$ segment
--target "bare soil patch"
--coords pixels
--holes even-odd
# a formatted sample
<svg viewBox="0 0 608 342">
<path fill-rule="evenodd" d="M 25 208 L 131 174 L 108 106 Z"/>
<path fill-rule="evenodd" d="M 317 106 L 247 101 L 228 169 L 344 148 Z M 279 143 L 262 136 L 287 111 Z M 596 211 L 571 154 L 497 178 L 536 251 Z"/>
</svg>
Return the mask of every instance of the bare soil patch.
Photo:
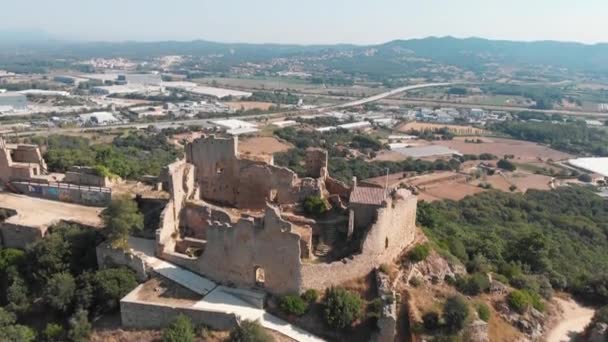
<svg viewBox="0 0 608 342">
<path fill-rule="evenodd" d="M 256 137 L 239 141 L 238 149 L 240 154 L 257 156 L 262 155 L 271 155 L 280 152 L 284 152 L 290 149 L 292 147 L 290 145 L 280 141 L 273 137 Z"/>
<path fill-rule="evenodd" d="M 251 109 L 269 110 L 271 106 L 275 105 L 274 104 L 270 102 L 266 102 L 246 101 L 240 101 L 236 102 L 228 102 L 226 103 L 231 109 L 236 110 L 253 110 Z"/>
</svg>

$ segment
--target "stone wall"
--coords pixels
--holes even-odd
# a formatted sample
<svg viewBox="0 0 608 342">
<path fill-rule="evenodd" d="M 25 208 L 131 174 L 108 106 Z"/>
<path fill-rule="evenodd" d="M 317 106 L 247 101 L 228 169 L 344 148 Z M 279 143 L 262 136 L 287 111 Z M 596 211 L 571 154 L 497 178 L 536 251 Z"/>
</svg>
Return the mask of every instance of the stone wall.
<svg viewBox="0 0 608 342">
<path fill-rule="evenodd" d="M 292 231 L 291 224 L 281 219 L 278 209 L 273 207 L 268 207 L 263 220 L 257 221 L 252 218 L 243 218 L 233 225 L 214 223 L 207 231 L 208 241 L 205 251 L 198 260 L 198 272 L 223 283 L 231 283 L 243 287 L 251 287 L 262 285 L 265 290 L 277 294 L 299 293 L 301 286 L 300 236 Z M 256 281 L 256 271 L 265 274 L 263 285 Z"/>
<path fill-rule="evenodd" d="M 0 181 L 7 182 L 13 180 L 28 180 L 35 176 L 39 175 L 46 170 L 46 165 L 38 148 L 38 147 L 31 145 L 7 145 L 4 140 L 0 137 Z"/>
<path fill-rule="evenodd" d="M 408 191 L 400 189 L 388 198 L 386 207 L 379 209 L 376 222 L 370 228 L 363 240 L 361 253 L 346 259 L 327 264 L 302 264 L 302 279 L 301 290 L 312 288 L 322 290 L 331 286 L 335 286 L 347 281 L 363 277 L 382 264 L 392 261 L 398 257 L 406 247 L 414 241 L 417 198 Z"/>
<path fill-rule="evenodd" d="M 328 172 L 328 154 L 326 150 L 322 149 L 315 148 L 311 148 L 306 150 L 305 157 L 305 166 L 308 177 L 319 178 L 323 179 L 327 178 Z"/>
<path fill-rule="evenodd" d="M 125 266 L 136 272 L 136 276 L 138 281 L 142 282 L 148 279 L 148 273 L 149 271 L 143 259 L 137 255 L 120 249 L 114 249 L 105 242 L 96 247 L 96 255 L 99 268 L 103 268 L 117 266 Z"/>
<path fill-rule="evenodd" d="M 237 319 L 235 315 L 230 313 L 206 311 L 194 307 L 178 306 L 172 306 L 162 303 L 144 302 L 133 299 L 131 294 L 120 300 L 120 309 L 122 325 L 126 328 L 147 329 L 157 329 L 167 327 L 178 315 L 184 315 L 190 318 L 194 326 L 204 325 L 216 330 L 232 330 L 237 324 Z M 135 293 L 143 286 L 141 285 L 131 293 Z"/>
<path fill-rule="evenodd" d="M 51 183 L 47 184 L 43 183 L 21 182 L 11 182 L 11 185 L 21 193 L 29 196 L 64 202 L 80 204 L 89 206 L 102 207 L 109 205 L 111 198 L 111 191 L 106 188 L 89 187 L 72 185 L 64 183 Z"/>
<path fill-rule="evenodd" d="M 0 222 L 0 233 L 2 246 L 6 248 L 15 248 L 24 249 L 29 244 L 42 239 L 48 227 L 34 227 L 24 226 L 16 224 L 4 222 Z"/>
<path fill-rule="evenodd" d="M 111 185 L 110 178 L 101 176 L 94 174 L 92 168 L 88 167 L 74 166 L 69 169 L 65 174 L 63 182 L 79 185 L 95 186 L 100 187 L 107 187 Z"/>
<path fill-rule="evenodd" d="M 318 196 L 323 194 L 325 178 L 327 174 L 327 152 L 319 150 L 311 150 L 308 154 L 307 160 L 312 164 L 307 166 L 311 172 L 319 177 L 299 179 L 295 173 L 287 168 L 275 166 L 270 163 L 239 158 L 237 151 L 238 141 L 236 137 L 230 138 L 217 138 L 213 136 L 206 136 L 198 139 L 187 146 L 187 162 L 195 166 L 195 179 L 199 189 L 201 199 L 238 208 L 257 209 L 263 209 L 267 202 L 279 204 L 292 204 L 308 196 Z"/>
</svg>

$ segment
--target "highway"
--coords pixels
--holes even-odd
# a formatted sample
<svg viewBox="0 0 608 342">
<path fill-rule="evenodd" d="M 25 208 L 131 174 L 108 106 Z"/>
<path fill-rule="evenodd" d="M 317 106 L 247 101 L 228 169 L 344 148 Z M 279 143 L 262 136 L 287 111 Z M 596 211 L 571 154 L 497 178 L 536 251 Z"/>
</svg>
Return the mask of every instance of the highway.
<svg viewBox="0 0 608 342">
<path fill-rule="evenodd" d="M 325 107 L 325 109 L 341 109 L 358 106 L 369 103 L 375 102 L 383 99 L 389 97 L 396 95 L 400 93 L 412 90 L 419 89 L 434 87 L 443 87 L 447 86 L 454 85 L 454 83 L 426 83 L 428 84 L 423 84 L 406 86 L 394 89 L 386 92 L 362 99 L 349 102 L 342 104 Z"/>
<path fill-rule="evenodd" d="M 197 125 L 198 126 L 208 127 L 212 125 L 210 121 L 223 119 L 221 116 L 216 118 L 198 119 L 193 119 L 177 121 L 161 121 L 145 123 L 132 123 L 113 125 L 88 127 L 66 128 L 53 128 L 45 130 L 36 130 L 6 133 L 2 133 L 8 136 L 25 136 L 35 134 L 41 135 L 46 134 L 58 134 L 63 133 L 117 129 L 126 129 L 131 128 L 142 129 L 153 126 L 159 129 L 174 127 Z M 307 112 L 320 112 L 333 109 L 341 109 L 363 105 L 363 104 L 375 102 L 406 91 L 431 87 L 439 87 L 453 85 L 453 83 L 430 83 L 426 84 L 412 85 L 398 88 L 366 98 L 348 102 L 343 104 L 327 106 L 310 110 Z M 288 111 L 290 112 L 271 113 L 265 114 L 236 116 L 230 117 L 232 119 L 277 118 L 289 116 L 292 114 L 301 114 L 305 111 Z"/>
</svg>

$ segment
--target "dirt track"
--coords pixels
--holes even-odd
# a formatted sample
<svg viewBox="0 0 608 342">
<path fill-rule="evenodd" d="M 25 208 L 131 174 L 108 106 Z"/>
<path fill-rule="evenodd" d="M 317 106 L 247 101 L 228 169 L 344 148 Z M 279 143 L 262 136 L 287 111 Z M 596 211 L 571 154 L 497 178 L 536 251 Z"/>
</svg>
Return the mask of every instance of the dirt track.
<svg viewBox="0 0 608 342">
<path fill-rule="evenodd" d="M 578 333 L 582 332 L 591 320 L 594 314 L 594 310 L 582 306 L 571 299 L 566 300 L 559 298 L 554 298 L 561 307 L 563 311 L 563 315 L 562 318 L 554 328 L 548 333 L 546 341 L 549 342 L 567 342 L 574 341 L 577 334 Z"/>
</svg>

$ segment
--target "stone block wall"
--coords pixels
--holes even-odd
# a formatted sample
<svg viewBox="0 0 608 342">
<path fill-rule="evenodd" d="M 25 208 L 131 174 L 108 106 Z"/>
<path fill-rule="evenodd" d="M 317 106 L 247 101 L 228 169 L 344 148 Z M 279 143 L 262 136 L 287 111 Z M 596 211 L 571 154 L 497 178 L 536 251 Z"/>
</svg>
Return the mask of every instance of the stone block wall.
<svg viewBox="0 0 608 342">
<path fill-rule="evenodd" d="M 127 328 L 148 329 L 157 329 L 167 327 L 178 315 L 184 315 L 190 318 L 194 326 L 204 325 L 216 330 L 232 330 L 237 324 L 237 319 L 235 315 L 230 313 L 206 311 L 198 309 L 194 307 L 176 306 L 170 306 L 164 303 L 144 302 L 135 300 L 129 295 L 120 301 L 120 309 L 122 325 Z M 140 290 L 141 285 L 133 291 Z"/>
<path fill-rule="evenodd" d="M 42 239 L 48 227 L 34 227 L 24 226 L 7 222 L 0 222 L 0 233 L 2 246 L 6 248 L 13 248 L 24 249 L 29 244 Z"/>
</svg>

